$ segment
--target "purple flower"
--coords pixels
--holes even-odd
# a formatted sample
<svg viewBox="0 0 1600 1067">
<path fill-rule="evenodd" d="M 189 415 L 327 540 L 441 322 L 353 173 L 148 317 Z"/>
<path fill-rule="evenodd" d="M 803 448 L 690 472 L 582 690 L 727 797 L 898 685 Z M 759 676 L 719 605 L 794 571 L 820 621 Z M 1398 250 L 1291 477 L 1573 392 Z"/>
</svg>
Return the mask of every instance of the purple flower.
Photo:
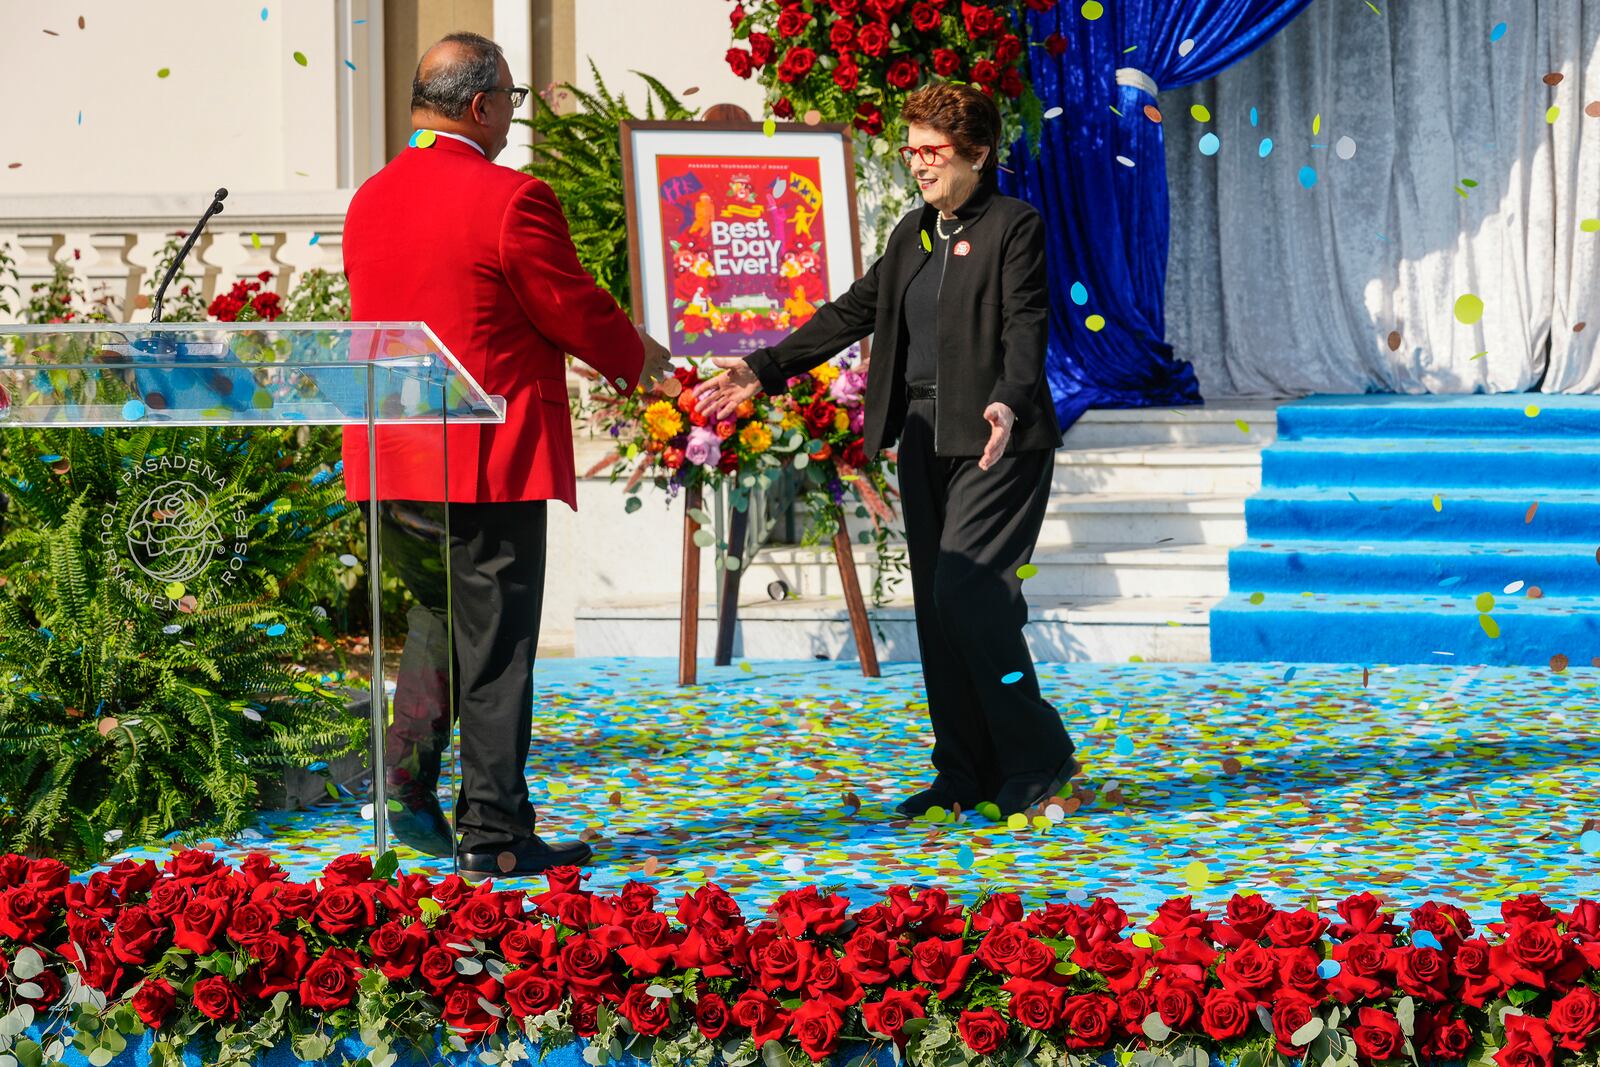
<svg viewBox="0 0 1600 1067">
<path fill-rule="evenodd" d="M 849 430 L 853 433 L 859 433 L 863 432 L 865 412 L 864 407 L 858 406 L 849 409 L 847 414 Z"/>
<path fill-rule="evenodd" d="M 714 430 L 706 427 L 696 427 L 690 432 L 684 452 L 686 462 L 697 465 L 711 467 L 719 463 L 721 452 L 721 441 Z"/>
<path fill-rule="evenodd" d="M 839 404 L 853 407 L 861 404 L 867 378 L 857 370 L 852 369 L 839 374 L 829 386 L 829 396 Z"/>
</svg>

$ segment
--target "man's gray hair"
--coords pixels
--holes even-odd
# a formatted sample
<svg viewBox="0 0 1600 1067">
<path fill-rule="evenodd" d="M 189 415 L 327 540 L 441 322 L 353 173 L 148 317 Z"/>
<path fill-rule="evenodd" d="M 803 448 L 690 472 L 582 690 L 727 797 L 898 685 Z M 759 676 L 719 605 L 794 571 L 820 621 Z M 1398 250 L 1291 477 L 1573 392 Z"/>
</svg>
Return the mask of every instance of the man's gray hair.
<svg viewBox="0 0 1600 1067">
<path fill-rule="evenodd" d="M 443 37 L 435 46 L 449 42 L 461 46 L 450 58 L 433 65 L 425 79 L 421 62 L 413 78 L 411 109 L 429 109 L 449 119 L 459 119 L 466 114 L 474 97 L 497 87 L 499 77 L 498 64 L 503 54 L 501 47 L 489 38 L 470 32 L 459 32 Z"/>
</svg>

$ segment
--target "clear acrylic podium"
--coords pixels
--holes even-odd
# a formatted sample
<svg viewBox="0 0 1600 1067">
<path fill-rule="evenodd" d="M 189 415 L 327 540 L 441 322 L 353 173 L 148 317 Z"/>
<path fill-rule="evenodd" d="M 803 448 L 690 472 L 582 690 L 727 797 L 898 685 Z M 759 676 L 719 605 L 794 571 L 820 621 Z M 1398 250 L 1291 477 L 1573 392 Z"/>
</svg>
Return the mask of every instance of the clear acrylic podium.
<svg viewBox="0 0 1600 1067">
<path fill-rule="evenodd" d="M 316 716 L 345 716 L 328 732 L 363 741 L 367 760 L 337 783 L 325 762 L 311 761 L 332 796 L 370 804 L 375 855 L 387 850 L 395 781 L 436 791 L 440 772 L 417 774 L 415 744 L 395 740 L 383 660 L 383 579 L 415 582 L 419 567 L 443 583 L 438 640 L 449 650 L 448 426 L 504 422 L 504 401 L 487 393 L 422 323 L 80 324 L 0 327 L 0 445 L 24 476 L 5 484 L 8 524 L 82 523 L 84 577 L 121 630 L 166 636 L 184 669 L 156 677 L 148 664 L 162 652 L 145 648 L 120 660 L 115 637 L 86 630 L 74 652 L 41 625 L 41 656 L 98 655 L 101 669 L 79 694 L 69 668 L 59 697 L 39 686 L 41 716 L 59 698 L 62 713 L 81 719 L 89 701 L 105 738 L 160 745 L 161 700 L 191 701 L 238 715 L 227 729 L 281 764 L 315 733 Z M 344 676 L 310 670 L 273 650 L 339 636 L 336 618 L 307 591 L 338 580 L 347 590 L 364 568 L 371 603 L 346 603 L 343 612 L 371 613 L 370 677 L 363 653 Z M 432 737 L 419 742 L 437 764 L 452 744 L 455 714 L 451 657 L 444 653 L 435 678 L 402 665 L 396 698 L 411 701 L 411 722 L 431 722 Z M 394 489 L 380 495 L 380 463 L 403 449 L 407 471 L 428 470 L 415 489 L 429 519 L 390 515 Z M 345 484 L 338 454 L 313 464 L 305 447 L 319 427 L 342 426 L 344 452 L 362 454 L 361 484 Z M 59 606 L 83 591 L 61 589 L 42 560 L 15 565 L 11 594 L 26 584 L 31 565 L 36 599 Z M 388 567 L 384 545 L 395 528 L 404 533 L 409 570 Z M 204 680 L 206 659 L 226 656 L 238 672 Z M 350 552 L 317 548 L 347 538 Z M 370 694 L 369 715 L 350 710 Z M 337 641 L 323 646 L 342 663 Z"/>
</svg>

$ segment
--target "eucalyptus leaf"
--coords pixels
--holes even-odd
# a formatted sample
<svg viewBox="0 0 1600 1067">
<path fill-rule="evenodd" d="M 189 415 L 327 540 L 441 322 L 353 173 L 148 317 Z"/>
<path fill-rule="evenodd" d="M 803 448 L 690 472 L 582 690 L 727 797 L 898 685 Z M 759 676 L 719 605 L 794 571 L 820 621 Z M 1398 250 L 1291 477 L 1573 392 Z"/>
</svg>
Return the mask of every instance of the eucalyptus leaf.
<svg viewBox="0 0 1600 1067">
<path fill-rule="evenodd" d="M 37 983 L 29 981 L 18 984 L 14 991 L 17 997 L 28 1000 L 34 1000 L 43 997 L 43 988 Z"/>
<path fill-rule="evenodd" d="M 1407 1037 L 1413 1036 L 1415 1029 L 1415 1001 L 1409 996 L 1401 999 L 1395 1007 L 1395 1015 L 1402 1033 Z"/>
<path fill-rule="evenodd" d="M 712 525 L 712 520 L 708 513 L 702 509 L 698 508 L 692 508 L 687 511 L 688 517 L 696 523 L 702 526 L 707 526 Z"/>
<path fill-rule="evenodd" d="M 1164 1042 L 1172 1036 L 1172 1030 L 1164 1022 L 1158 1012 L 1151 1012 L 1142 1020 L 1141 1029 L 1146 1036 L 1155 1042 Z"/>
<path fill-rule="evenodd" d="M 116 1055 L 104 1046 L 95 1048 L 89 1052 L 87 1059 L 91 1067 L 108 1067 Z"/>
<path fill-rule="evenodd" d="M 797 453 L 793 459 L 793 465 L 795 470 L 804 470 L 807 466 L 809 462 L 809 457 L 803 453 Z"/>
<path fill-rule="evenodd" d="M 642 499 L 636 495 L 628 496 L 624 505 L 625 514 L 631 514 L 639 510 L 643 505 Z"/>
<path fill-rule="evenodd" d="M 44 962 L 39 952 L 31 947 L 24 947 L 18 951 L 12 962 L 11 971 L 14 977 L 20 981 L 26 981 L 39 975 L 44 969 Z"/>
<path fill-rule="evenodd" d="M 712 547 L 716 543 L 716 539 L 714 535 L 711 531 L 704 529 L 700 529 L 695 531 L 692 537 L 693 542 L 696 547 L 703 549 Z"/>
<path fill-rule="evenodd" d="M 1314 1016 L 1291 1035 L 1290 1043 L 1298 1047 L 1305 1047 L 1324 1032 L 1325 1026 L 1321 1018 Z"/>
<path fill-rule="evenodd" d="M 484 968 L 482 963 L 475 958 L 467 957 L 455 959 L 454 968 L 456 973 L 468 976 L 480 974 Z"/>
<path fill-rule="evenodd" d="M 42 1067 L 44 1057 L 42 1047 L 36 1042 L 29 1039 L 22 1039 L 17 1042 L 13 1050 L 20 1067 Z"/>
</svg>

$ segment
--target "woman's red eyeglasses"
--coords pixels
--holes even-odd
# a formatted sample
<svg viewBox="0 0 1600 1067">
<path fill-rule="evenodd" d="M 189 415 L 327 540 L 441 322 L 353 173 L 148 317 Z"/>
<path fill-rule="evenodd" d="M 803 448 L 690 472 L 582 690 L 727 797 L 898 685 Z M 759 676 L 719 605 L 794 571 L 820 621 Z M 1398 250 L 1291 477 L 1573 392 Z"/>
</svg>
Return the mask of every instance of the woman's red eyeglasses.
<svg viewBox="0 0 1600 1067">
<path fill-rule="evenodd" d="M 952 144 L 913 146 L 908 145 L 900 148 L 899 152 L 905 164 L 909 167 L 914 153 L 919 155 L 924 163 L 930 166 L 938 164 L 941 160 L 940 150 L 954 148 Z"/>
</svg>

